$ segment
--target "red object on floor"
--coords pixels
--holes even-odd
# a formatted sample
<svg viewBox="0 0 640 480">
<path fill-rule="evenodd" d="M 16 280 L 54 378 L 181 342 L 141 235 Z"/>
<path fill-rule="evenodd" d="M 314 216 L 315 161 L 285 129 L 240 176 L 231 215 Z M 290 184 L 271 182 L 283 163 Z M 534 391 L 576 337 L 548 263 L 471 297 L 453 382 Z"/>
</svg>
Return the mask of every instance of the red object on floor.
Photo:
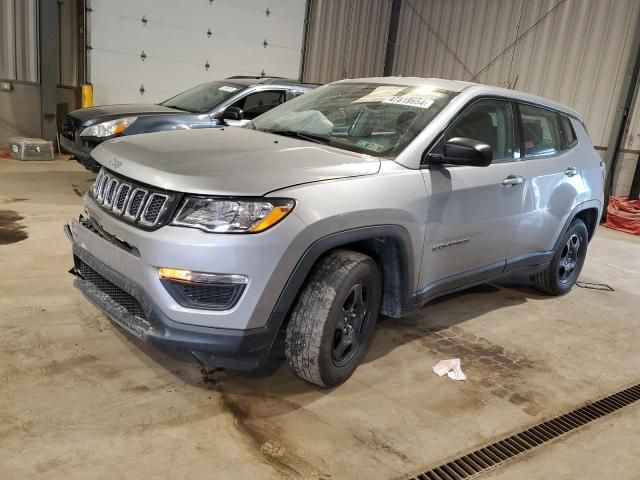
<svg viewBox="0 0 640 480">
<path fill-rule="evenodd" d="M 0 158 L 11 158 L 11 152 L 8 150 L 0 150 Z"/>
<path fill-rule="evenodd" d="M 640 200 L 631 200 L 626 196 L 610 196 L 609 203 L 607 210 L 607 220 L 604 226 L 613 229 L 637 235 L 640 235 Z"/>
</svg>

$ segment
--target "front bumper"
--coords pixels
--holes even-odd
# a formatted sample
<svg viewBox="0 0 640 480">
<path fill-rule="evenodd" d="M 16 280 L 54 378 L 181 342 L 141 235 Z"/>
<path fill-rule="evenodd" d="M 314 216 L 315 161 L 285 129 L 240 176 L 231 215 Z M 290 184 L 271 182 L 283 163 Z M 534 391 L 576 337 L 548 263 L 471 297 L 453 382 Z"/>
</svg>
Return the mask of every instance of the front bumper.
<svg viewBox="0 0 640 480">
<path fill-rule="evenodd" d="M 85 196 L 85 205 L 92 219 L 104 230 L 97 233 L 75 219 L 64 228 L 73 246 L 75 285 L 85 296 L 116 323 L 141 339 L 160 345 L 175 347 L 206 354 L 208 364 L 229 368 L 249 370 L 257 367 L 265 360 L 279 332 L 283 315 L 274 315 L 275 306 L 287 280 L 304 250 L 305 225 L 294 215 L 269 231 L 254 235 L 210 235 L 195 229 L 166 226 L 151 232 L 122 222 L 100 209 L 90 197 Z M 158 268 L 163 266 L 197 271 L 244 274 L 250 279 L 236 306 L 224 311 L 190 308 L 180 305 L 165 287 L 158 275 Z"/>
<path fill-rule="evenodd" d="M 78 140 L 73 140 L 64 136 L 65 135 L 60 135 L 60 143 L 63 149 L 70 153 L 77 158 L 85 162 L 94 162 L 97 166 L 97 162 L 91 157 L 90 153 L 95 146 L 96 145 L 89 146 L 85 145 L 82 141 Z"/>
<path fill-rule="evenodd" d="M 242 370 L 249 370 L 257 368 L 265 361 L 278 333 L 278 329 L 268 327 L 249 330 L 237 330 L 190 326 L 175 322 L 167 317 L 140 287 L 101 262 L 77 244 L 73 243 L 74 266 L 73 270 L 76 276 L 74 286 L 92 303 L 101 310 L 115 323 L 138 338 L 161 347 L 180 348 L 194 352 L 201 358 L 205 358 L 211 365 Z M 72 239 L 69 227 L 65 226 L 66 235 Z"/>
</svg>

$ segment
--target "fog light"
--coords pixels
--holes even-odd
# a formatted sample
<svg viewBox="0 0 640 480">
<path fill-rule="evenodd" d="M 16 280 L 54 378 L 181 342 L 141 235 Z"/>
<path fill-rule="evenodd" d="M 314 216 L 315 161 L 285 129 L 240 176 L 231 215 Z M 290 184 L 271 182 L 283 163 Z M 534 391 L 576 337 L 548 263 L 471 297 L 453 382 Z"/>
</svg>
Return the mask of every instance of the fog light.
<svg viewBox="0 0 640 480">
<path fill-rule="evenodd" d="M 248 277 L 237 274 L 225 274 L 198 272 L 194 272 L 190 270 L 161 267 L 159 271 L 160 281 L 173 298 L 183 307 L 216 310 L 228 310 L 234 307 L 240 298 L 248 283 Z"/>
<path fill-rule="evenodd" d="M 234 284 L 245 285 L 249 282 L 247 276 L 236 274 L 223 274 L 215 273 L 195 272 L 187 270 L 163 267 L 159 269 L 159 275 L 161 279 L 173 280 L 186 282 L 212 284 Z"/>
</svg>

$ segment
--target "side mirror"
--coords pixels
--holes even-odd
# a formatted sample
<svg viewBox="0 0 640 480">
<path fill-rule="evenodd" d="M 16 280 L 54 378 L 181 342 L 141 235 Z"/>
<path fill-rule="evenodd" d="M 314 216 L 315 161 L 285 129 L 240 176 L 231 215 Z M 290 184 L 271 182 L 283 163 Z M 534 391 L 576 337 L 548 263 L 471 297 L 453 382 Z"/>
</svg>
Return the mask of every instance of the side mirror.
<svg viewBox="0 0 640 480">
<path fill-rule="evenodd" d="M 493 159 L 493 154 L 490 146 L 479 141 L 468 138 L 457 137 L 451 139 L 445 143 L 443 150 L 443 154 L 429 154 L 429 160 L 431 164 L 446 164 L 472 166 L 485 167 L 490 165 Z"/>
<path fill-rule="evenodd" d="M 232 106 L 228 106 L 224 111 L 220 113 L 217 117 L 222 120 L 229 120 L 240 121 L 244 118 L 242 109 Z"/>
</svg>

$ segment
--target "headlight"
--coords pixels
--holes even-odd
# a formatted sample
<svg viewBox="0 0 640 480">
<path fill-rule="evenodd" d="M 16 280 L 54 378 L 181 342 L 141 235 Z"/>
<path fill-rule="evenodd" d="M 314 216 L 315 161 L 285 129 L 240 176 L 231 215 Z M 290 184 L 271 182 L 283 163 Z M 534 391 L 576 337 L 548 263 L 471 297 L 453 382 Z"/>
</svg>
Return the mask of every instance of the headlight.
<svg viewBox="0 0 640 480">
<path fill-rule="evenodd" d="M 120 133 L 127 129 L 130 125 L 134 123 L 138 117 L 126 117 L 101 123 L 85 128 L 80 134 L 81 137 L 109 137 Z"/>
<path fill-rule="evenodd" d="M 292 200 L 277 200 L 273 199 L 245 200 L 187 197 L 171 224 L 196 228 L 209 232 L 244 233 L 256 233 L 266 230 L 279 222 L 293 210 L 296 203 Z"/>
</svg>

